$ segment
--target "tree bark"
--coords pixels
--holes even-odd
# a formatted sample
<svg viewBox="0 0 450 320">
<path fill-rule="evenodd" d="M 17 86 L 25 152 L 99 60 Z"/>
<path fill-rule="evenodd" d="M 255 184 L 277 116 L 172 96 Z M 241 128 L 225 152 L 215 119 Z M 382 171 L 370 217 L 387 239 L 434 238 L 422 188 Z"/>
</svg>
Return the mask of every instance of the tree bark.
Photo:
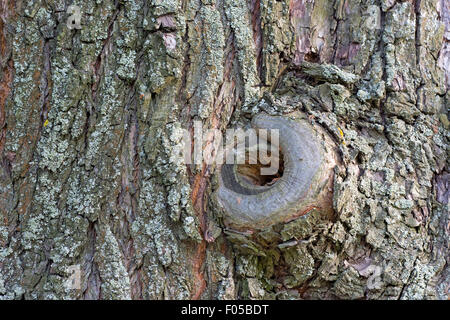
<svg viewBox="0 0 450 320">
<path fill-rule="evenodd" d="M 447 299 L 450 280 L 448 265 L 449 214 L 448 114 L 450 75 L 450 9 L 448 0 L 108 0 L 89 1 L 49 0 L 0 0 L 0 24 L 0 299 Z M 318 207 L 289 222 L 275 224 L 257 232 L 233 229 L 224 222 L 226 214 L 217 204 L 218 168 L 207 164 L 185 165 L 179 155 L 182 128 L 193 131 L 194 121 L 202 121 L 203 128 L 222 130 L 247 125 L 256 114 L 288 117 L 294 113 L 326 133 L 334 143 L 337 161 L 328 192 L 331 205 L 330 215 Z M 69 4 L 80 7 L 81 29 L 67 27 Z M 78 265 L 80 278 L 79 289 L 68 283 Z"/>
</svg>

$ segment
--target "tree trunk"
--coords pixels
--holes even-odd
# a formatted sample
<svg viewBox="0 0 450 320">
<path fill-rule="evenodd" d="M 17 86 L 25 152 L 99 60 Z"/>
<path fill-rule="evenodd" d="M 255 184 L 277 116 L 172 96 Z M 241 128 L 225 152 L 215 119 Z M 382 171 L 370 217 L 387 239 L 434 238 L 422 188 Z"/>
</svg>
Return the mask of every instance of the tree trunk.
<svg viewBox="0 0 450 320">
<path fill-rule="evenodd" d="M 0 299 L 441 299 L 447 299 L 450 277 L 448 267 L 449 209 L 448 115 L 450 75 L 450 2 L 441 0 L 96 0 L 0 0 L 0 44 L 1 57 L 0 116 Z M 336 159 L 327 190 L 330 212 L 319 206 L 302 211 L 301 217 L 267 225 L 258 229 L 235 229 L 226 223 L 227 212 L 217 202 L 219 166 L 203 164 L 185 165 L 179 152 L 182 128 L 193 131 L 195 121 L 201 121 L 203 128 L 221 130 L 248 125 L 253 117 L 263 114 L 286 117 L 296 114 L 330 139 Z M 70 4 L 80 7 L 81 25 L 70 26 L 76 12 L 68 11 Z"/>
</svg>

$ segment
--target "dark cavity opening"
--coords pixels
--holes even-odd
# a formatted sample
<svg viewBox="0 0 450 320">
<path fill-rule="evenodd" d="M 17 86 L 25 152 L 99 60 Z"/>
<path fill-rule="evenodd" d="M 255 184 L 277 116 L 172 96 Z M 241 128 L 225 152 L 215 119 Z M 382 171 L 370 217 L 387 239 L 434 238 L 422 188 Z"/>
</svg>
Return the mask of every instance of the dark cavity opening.
<svg viewBox="0 0 450 320">
<path fill-rule="evenodd" d="M 250 152 L 246 151 L 246 155 L 245 164 L 236 164 L 236 172 L 239 178 L 248 183 L 252 185 L 259 186 L 270 186 L 272 185 L 283 176 L 284 168 L 283 154 L 280 149 L 279 151 L 277 160 L 274 164 L 275 166 L 278 161 L 278 170 L 274 174 L 268 175 L 264 175 L 260 172 L 262 168 L 271 168 L 272 163 L 264 165 L 259 158 L 260 154 L 257 154 L 256 164 L 250 164 L 249 153 Z M 272 158 L 271 152 L 268 152 L 268 157 Z"/>
</svg>

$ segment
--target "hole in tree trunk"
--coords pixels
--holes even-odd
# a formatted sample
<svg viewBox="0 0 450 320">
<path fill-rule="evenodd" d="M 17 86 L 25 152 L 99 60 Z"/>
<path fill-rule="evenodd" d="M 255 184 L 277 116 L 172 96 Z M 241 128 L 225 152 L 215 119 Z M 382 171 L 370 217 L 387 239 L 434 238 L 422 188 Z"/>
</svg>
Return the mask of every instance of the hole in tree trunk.
<svg viewBox="0 0 450 320">
<path fill-rule="evenodd" d="M 283 156 L 280 149 L 277 160 L 276 158 L 274 163 L 278 162 L 278 169 L 275 174 L 267 175 L 263 175 L 261 171 L 264 168 L 270 168 L 273 163 L 265 164 L 262 163 L 259 157 L 259 152 L 256 161 L 258 163 L 250 163 L 250 157 L 248 152 L 246 152 L 246 156 L 245 163 L 237 165 L 236 170 L 238 177 L 244 181 L 250 184 L 260 186 L 269 186 L 274 184 L 277 180 L 283 176 L 284 167 Z M 269 152 L 267 157 L 271 158 L 272 154 Z"/>
</svg>

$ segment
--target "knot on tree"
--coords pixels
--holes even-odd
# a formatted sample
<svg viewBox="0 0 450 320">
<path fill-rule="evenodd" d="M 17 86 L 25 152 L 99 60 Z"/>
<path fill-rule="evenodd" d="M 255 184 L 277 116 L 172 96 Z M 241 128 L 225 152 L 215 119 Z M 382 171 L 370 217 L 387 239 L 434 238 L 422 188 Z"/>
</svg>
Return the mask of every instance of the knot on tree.
<svg viewBox="0 0 450 320">
<path fill-rule="evenodd" d="M 332 211 L 332 201 L 334 168 L 337 157 L 335 150 L 335 144 L 321 127 L 311 125 L 306 119 L 302 119 L 298 114 L 289 117 L 260 114 L 253 118 L 252 126 L 258 134 L 257 145 L 259 152 L 252 155 L 258 158 L 252 160 L 251 152 L 256 147 L 247 138 L 245 142 L 246 162 L 233 164 L 226 163 L 219 168 L 218 173 L 219 187 L 216 194 L 218 203 L 223 212 L 224 222 L 228 227 L 238 230 L 261 230 L 279 223 L 285 223 L 307 214 L 311 209 L 317 209 L 328 213 Z M 261 129 L 266 129 L 268 134 L 261 135 Z M 267 163 L 267 158 L 271 159 L 271 163 Z"/>
</svg>

